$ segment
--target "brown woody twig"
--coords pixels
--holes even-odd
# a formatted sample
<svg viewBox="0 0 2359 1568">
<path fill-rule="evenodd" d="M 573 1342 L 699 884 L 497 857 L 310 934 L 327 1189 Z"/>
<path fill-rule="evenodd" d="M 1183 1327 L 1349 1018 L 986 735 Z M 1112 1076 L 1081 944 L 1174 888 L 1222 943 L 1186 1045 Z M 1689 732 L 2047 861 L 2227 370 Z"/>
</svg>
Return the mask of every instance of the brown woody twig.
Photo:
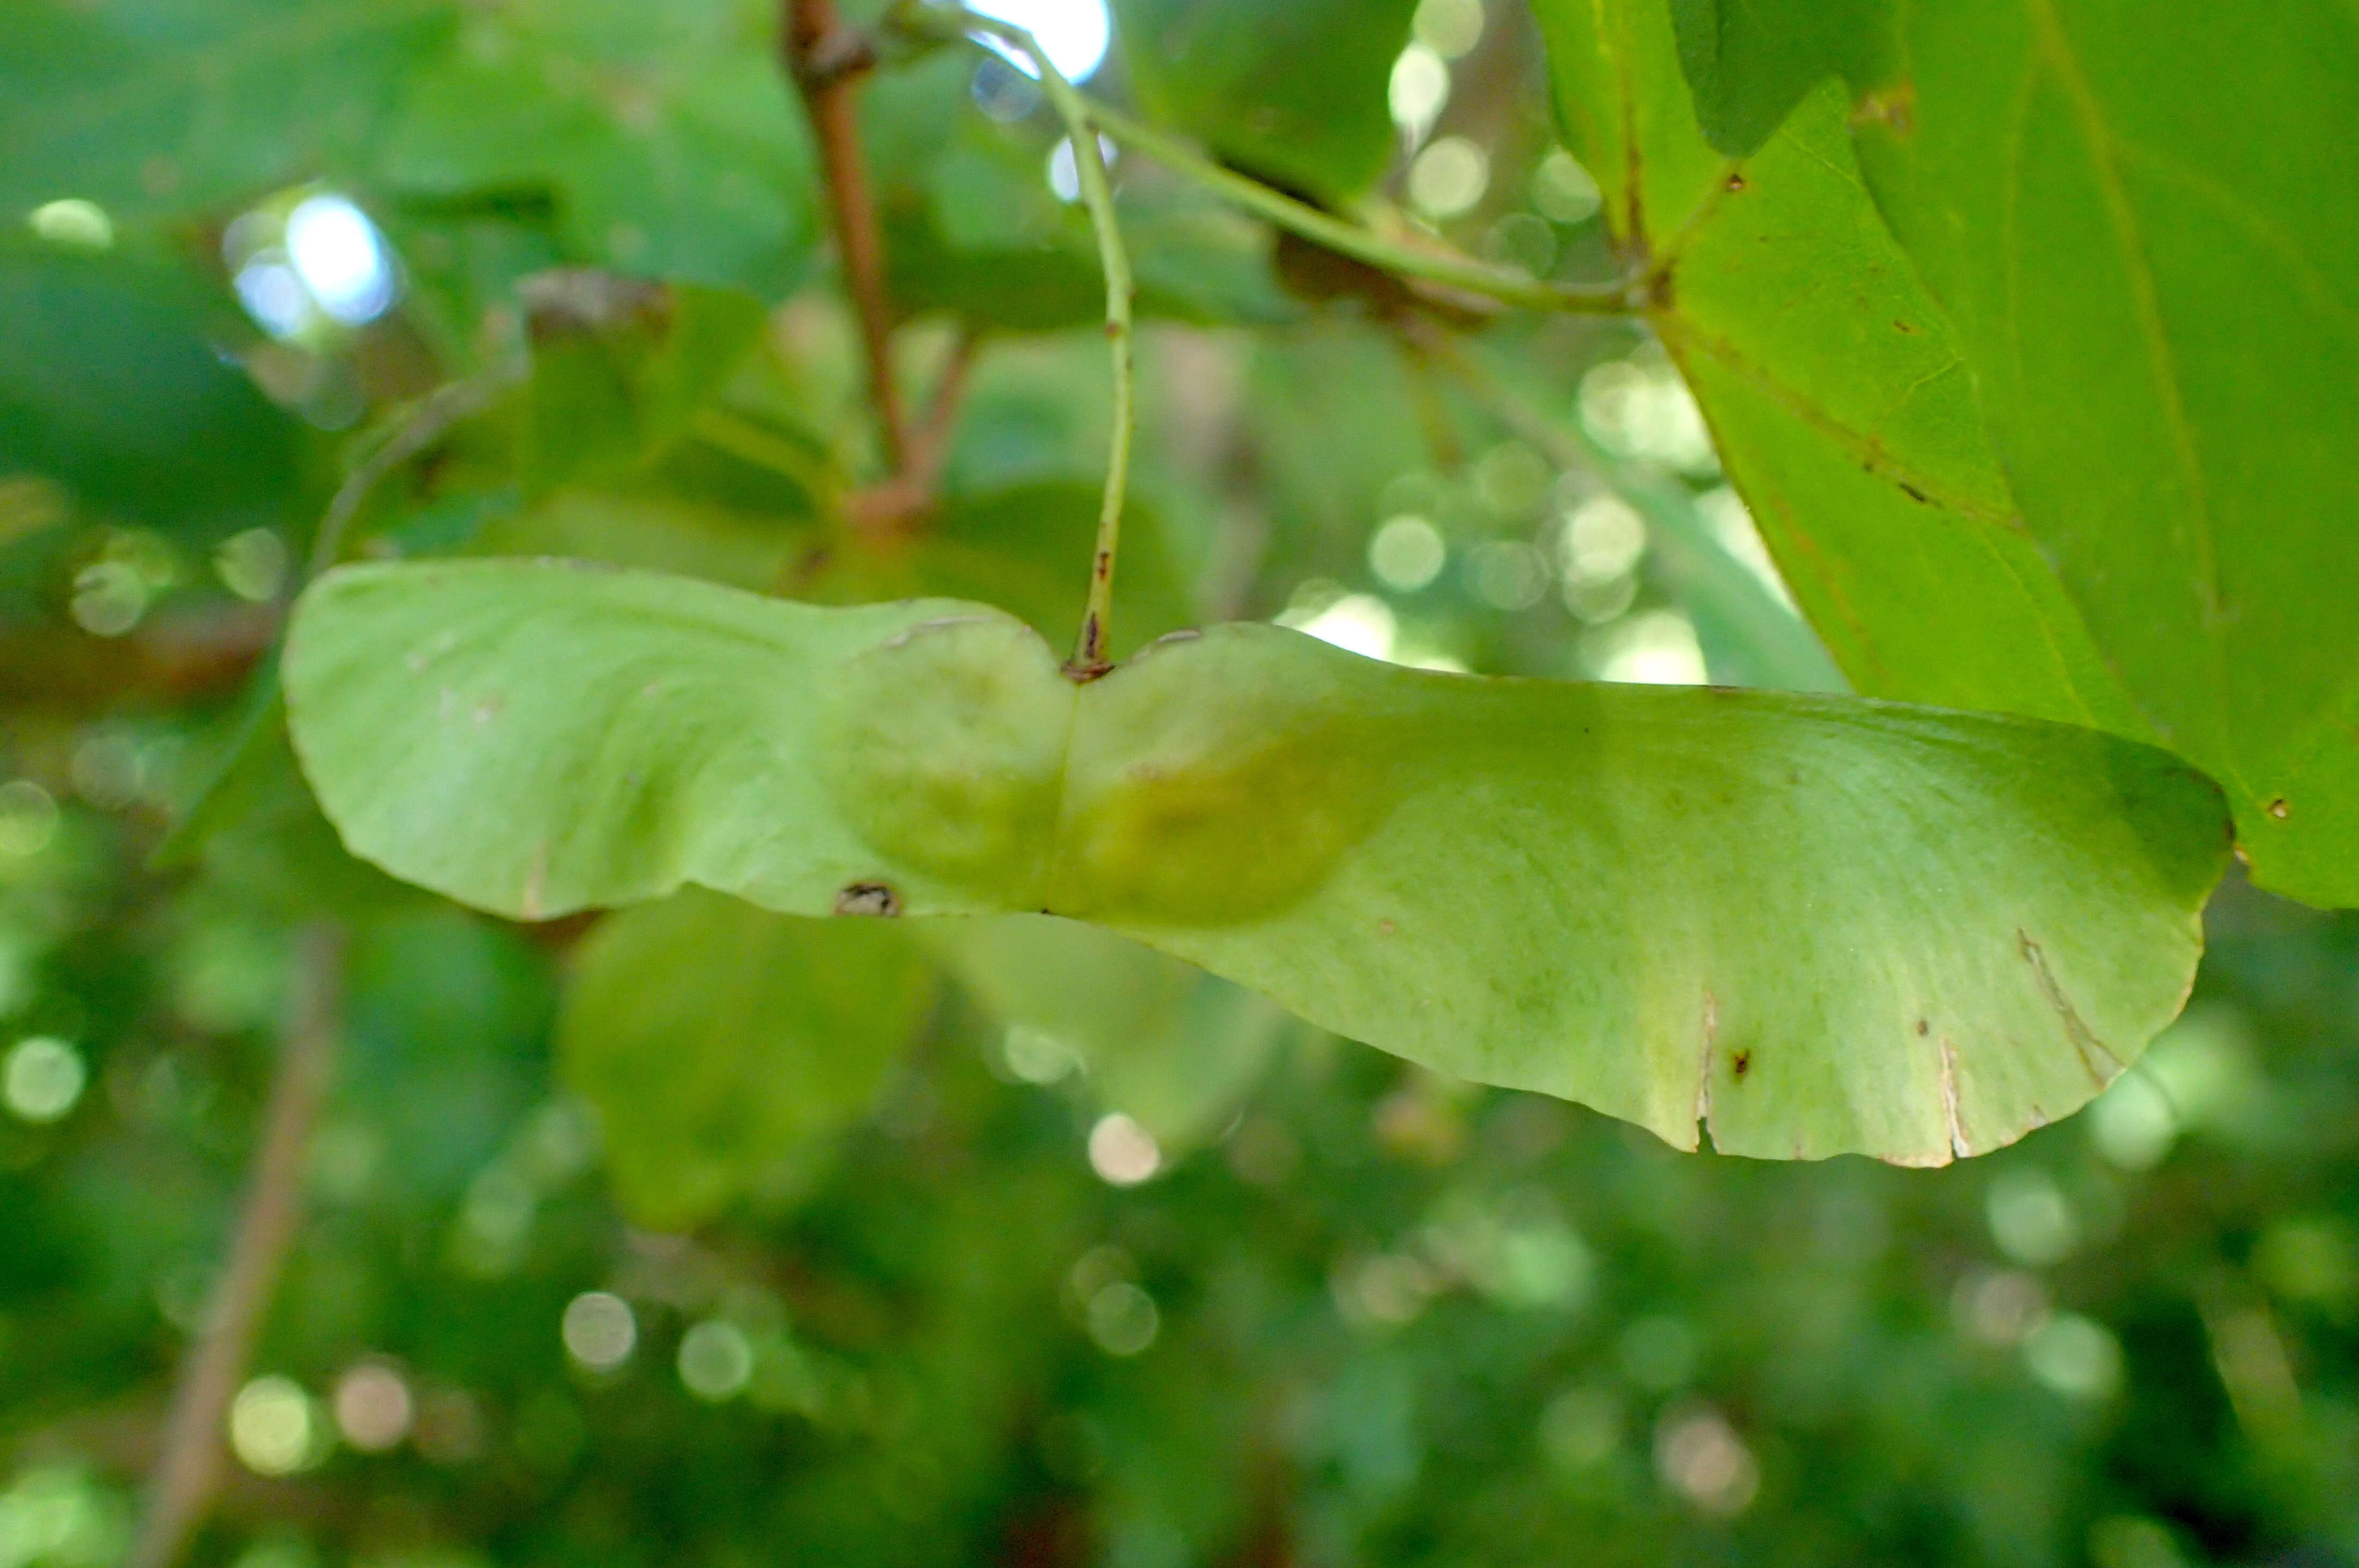
<svg viewBox="0 0 2359 1568">
<path fill-rule="evenodd" d="M 897 479 L 906 474 L 909 441 L 891 362 L 892 316 L 886 287 L 883 249 L 875 206 L 859 144 L 856 97 L 857 82 L 874 62 L 868 41 L 841 22 L 832 0 L 783 0 L 783 46 L 787 68 L 801 93 L 817 140 L 844 279 L 857 314 L 886 465 Z"/>
<path fill-rule="evenodd" d="M 254 1345 L 299 1221 L 310 1135 L 327 1094 L 341 1018 L 344 941 L 340 928 L 322 921 L 301 929 L 281 1053 L 266 1109 L 260 1149 L 238 1215 L 227 1266 L 208 1303 L 203 1325 L 181 1370 L 152 1479 L 147 1510 L 125 1568 L 170 1568 L 202 1519 L 223 1476 L 224 1418 L 248 1367 Z"/>
</svg>

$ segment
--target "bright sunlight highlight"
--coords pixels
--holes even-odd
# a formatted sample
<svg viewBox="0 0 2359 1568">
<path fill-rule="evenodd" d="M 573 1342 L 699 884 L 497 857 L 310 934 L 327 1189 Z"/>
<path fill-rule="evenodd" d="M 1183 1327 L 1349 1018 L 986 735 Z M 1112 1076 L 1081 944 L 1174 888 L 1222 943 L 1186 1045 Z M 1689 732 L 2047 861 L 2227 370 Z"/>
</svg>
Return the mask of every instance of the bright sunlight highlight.
<svg viewBox="0 0 2359 1568">
<path fill-rule="evenodd" d="M 394 299 L 396 281 L 391 257 L 375 225 L 353 203 L 340 195 L 321 194 L 305 199 L 288 215 L 284 241 L 295 274 L 324 313 L 344 325 L 361 325 L 383 314 Z"/>
<path fill-rule="evenodd" d="M 1076 83 L 1089 78 L 1102 64 L 1110 42 L 1111 26 L 1104 0 L 973 0 L 969 9 L 1029 31 L 1060 73 Z M 992 39 L 987 41 L 1030 76 L 1031 63 Z"/>
</svg>

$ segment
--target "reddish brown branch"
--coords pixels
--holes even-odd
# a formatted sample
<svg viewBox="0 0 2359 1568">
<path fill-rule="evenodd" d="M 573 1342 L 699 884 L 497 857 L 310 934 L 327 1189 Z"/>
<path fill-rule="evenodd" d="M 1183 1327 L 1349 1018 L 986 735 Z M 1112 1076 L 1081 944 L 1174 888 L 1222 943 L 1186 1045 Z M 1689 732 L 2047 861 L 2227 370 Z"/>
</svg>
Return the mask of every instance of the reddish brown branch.
<svg viewBox="0 0 2359 1568">
<path fill-rule="evenodd" d="M 783 45 L 787 66 L 804 100 L 819 150 L 845 283 L 857 314 L 886 465 L 897 479 L 905 472 L 909 439 L 891 364 L 892 317 L 886 289 L 880 228 L 859 143 L 856 96 L 858 81 L 874 62 L 866 40 L 842 24 L 832 0 L 783 0 Z"/>
<path fill-rule="evenodd" d="M 921 424 L 909 434 L 903 468 L 884 481 L 845 497 L 844 514 L 853 530 L 875 546 L 889 547 L 919 529 L 934 508 L 939 484 L 951 445 L 961 399 L 981 338 L 970 326 L 959 332 L 935 384 Z"/>
<path fill-rule="evenodd" d="M 329 1087 L 341 1014 L 343 939 L 336 926 L 320 922 L 299 932 L 284 1041 L 266 1106 L 260 1148 L 238 1215 L 227 1265 L 207 1305 L 205 1321 L 185 1363 L 164 1432 L 146 1517 L 125 1568 L 170 1568 L 202 1519 L 223 1475 L 224 1417 L 249 1365 L 251 1353 L 300 1217 L 303 1182 L 311 1134 Z"/>
</svg>

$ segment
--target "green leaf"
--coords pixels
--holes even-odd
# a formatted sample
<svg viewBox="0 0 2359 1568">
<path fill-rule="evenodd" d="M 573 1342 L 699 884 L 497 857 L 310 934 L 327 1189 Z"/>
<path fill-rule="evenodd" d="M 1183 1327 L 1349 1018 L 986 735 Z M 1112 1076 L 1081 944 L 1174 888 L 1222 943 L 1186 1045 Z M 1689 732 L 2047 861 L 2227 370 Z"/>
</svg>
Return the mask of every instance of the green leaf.
<svg viewBox="0 0 2359 1568">
<path fill-rule="evenodd" d="M 1714 147 L 1734 157 L 1756 153 L 1816 83 L 1832 73 L 1864 86 L 1877 81 L 1891 64 L 1895 24 L 1893 0 L 1669 0 L 1680 60 L 1692 94 L 1701 128 Z"/>
<path fill-rule="evenodd" d="M 1082 1069 L 1097 1104 L 1133 1117 L 1169 1152 L 1182 1150 L 1216 1133 L 1259 1079 L 1285 1028 L 1286 1014 L 1261 997 L 1112 933 L 1071 921 L 1034 914 L 928 923 L 916 928 L 971 993 L 1033 1052 L 1060 1054 Z"/>
<path fill-rule="evenodd" d="M 543 491 L 567 481 L 613 479 L 646 468 L 687 434 L 691 423 L 754 347 L 766 317 L 759 301 L 745 294 L 684 284 L 657 284 L 590 270 L 567 270 L 527 279 L 525 293 L 532 347 L 532 371 L 523 393 L 518 472 L 527 491 Z"/>
<path fill-rule="evenodd" d="M 1549 0 L 1539 6 L 1562 126 L 1575 154 L 1597 174 L 1623 251 L 1655 279 L 1648 319 L 1685 373 L 1711 426 L 1723 462 L 1801 608 L 1855 689 L 1867 695 L 2085 723 L 2141 739 L 2152 736 L 2109 675 L 2080 618 L 2020 523 L 2006 478 L 1987 442 L 1958 345 L 1868 200 L 1850 148 L 1844 99 L 1826 82 L 1753 159 L 1729 161 L 1704 142 L 1676 66 L 1670 25 L 1657 0 L 1613 0 L 1602 8 Z"/>
<path fill-rule="evenodd" d="M 325 806 L 355 852 L 447 896 L 515 917 L 536 919 L 663 895 L 691 881 L 789 913 L 828 914 L 841 892 L 887 880 L 908 913 L 976 911 L 971 884 L 1001 885 L 1020 873 L 1047 748 L 1069 702 L 1049 671 L 1048 687 L 989 669 L 953 671 L 926 714 L 973 747 L 1005 746 L 992 815 L 938 784 L 967 852 L 955 881 L 879 861 L 853 820 L 866 810 L 922 803 L 869 800 L 839 783 L 877 759 L 843 754 L 864 718 L 882 726 L 920 718 L 864 709 L 852 696 L 863 671 L 899 669 L 879 648 L 925 622 L 945 621 L 1019 651 L 1038 643 L 1021 626 L 940 600 L 832 611 L 786 603 L 692 581 L 567 562 L 485 561 L 345 568 L 314 584 L 290 637 L 284 672 L 299 750 Z M 810 770 L 832 754 L 827 779 Z"/>
<path fill-rule="evenodd" d="M 1476 679 L 1384 666 L 1276 627 L 1235 624 L 1159 643 L 1103 679 L 1075 687 L 1038 637 L 1001 613 L 945 600 L 823 611 L 670 579 L 513 562 L 343 568 L 312 587 L 299 607 L 285 668 L 299 752 L 353 851 L 465 903 L 526 915 L 653 896 L 691 881 L 794 914 L 1056 913 L 1114 929 L 1267 994 L 1316 1022 L 1459 1076 L 1581 1099 L 1692 1149 L 1702 1120 L 1722 1150 L 1785 1158 L 1857 1151 L 1918 1162 L 1995 1147 L 2085 1102 L 2178 1011 L 2201 944 L 2198 912 L 2225 858 L 2224 821 L 2212 786 L 2163 752 L 2070 727 L 1782 694 Z"/>
<path fill-rule="evenodd" d="M 2019 0 L 1989 7 L 1912 6 L 1902 36 L 1904 83 L 1869 104 L 1859 139 L 1883 210 L 1952 320 L 2027 528 L 2049 554 L 2115 674 L 2165 740 L 2223 782 L 2257 882 L 2320 903 L 2359 903 L 2359 618 L 2350 613 L 2359 450 L 2359 208 L 2343 197 L 2359 178 L 2348 120 L 2359 64 L 2359 22 L 2347 5 L 2308 0 L 2279 5 L 2128 9 L 2081 0 Z"/>
<path fill-rule="evenodd" d="M 693 889 L 609 916 L 580 946 L 559 1022 L 558 1044 L 564 1080 L 597 1109 L 616 1198 L 636 1222 L 660 1230 L 683 1230 L 713 1217 L 737 1197 L 814 1162 L 832 1137 L 870 1111 L 932 1002 L 933 970 L 899 928 L 876 922 L 820 922 L 777 914 L 711 892 Z"/>
<path fill-rule="evenodd" d="M 0 472 L 29 471 L 52 477 L 90 504 L 148 524 L 212 535 L 288 519 L 300 476 L 300 426 L 266 399 L 239 367 L 223 362 L 206 330 L 222 304 L 179 270 L 111 254 L 71 253 L 46 246 L 0 243 Z"/>
<path fill-rule="evenodd" d="M 1384 172 L 1397 138 L 1386 101 L 1390 70 L 1408 38 L 1413 0 L 1113 0 L 1117 42 L 1127 80 L 1152 115 L 1202 140 L 1222 158 L 1255 175 L 1320 198 L 1343 198 L 1362 191 Z"/>
<path fill-rule="evenodd" d="M 801 281 L 816 235 L 807 132 L 775 58 L 773 8 L 741 0 L 647 5 L 622 0 L 529 0 L 471 14 L 455 49 L 419 79 L 379 159 L 380 177 L 413 194 L 456 197 L 521 189 L 549 191 L 557 200 L 560 229 L 575 259 L 636 274 L 676 278 L 778 298 Z"/>
<path fill-rule="evenodd" d="M 158 217 L 224 208 L 303 178 L 353 174 L 365 168 L 408 76 L 451 36 L 459 8 L 449 0 L 111 0 L 87 6 L 60 0 L 25 0 L 0 9 L 0 211 L 12 212 L 63 197 L 94 200 L 120 219 Z"/>
</svg>

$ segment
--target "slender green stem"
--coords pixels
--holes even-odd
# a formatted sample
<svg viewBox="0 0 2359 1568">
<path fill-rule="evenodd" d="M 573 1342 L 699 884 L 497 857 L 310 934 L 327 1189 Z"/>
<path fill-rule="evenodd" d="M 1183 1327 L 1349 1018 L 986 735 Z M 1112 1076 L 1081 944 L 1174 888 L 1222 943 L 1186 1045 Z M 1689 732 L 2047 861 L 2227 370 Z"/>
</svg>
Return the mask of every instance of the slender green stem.
<svg viewBox="0 0 2359 1568">
<path fill-rule="evenodd" d="M 1133 276 L 1120 230 L 1095 116 L 1099 112 L 1060 72 L 1030 33 L 1021 27 L 956 7 L 922 5 L 904 11 L 938 11 L 942 26 L 998 39 L 1028 57 L 1050 102 L 1065 124 L 1081 189 L 1098 243 L 1107 292 L 1105 331 L 1113 361 L 1113 428 L 1103 501 L 1082 631 L 1067 673 L 1078 680 L 1092 679 L 1112 667 L 1108 657 L 1113 586 L 1135 424 L 1135 380 L 1133 362 Z"/>
<path fill-rule="evenodd" d="M 1085 100 L 1087 111 L 1111 138 L 1148 157 L 1173 171 L 1303 238 L 1389 273 L 1444 285 L 1517 308 L 1542 311 L 1626 315 L 1644 309 L 1632 284 L 1585 287 L 1549 283 L 1516 270 L 1491 265 L 1450 251 L 1404 243 L 1334 216 L 1225 168 L 1190 149 L 1183 142 L 1095 101 Z"/>
<path fill-rule="evenodd" d="M 1645 280 L 1637 278 L 1605 286 L 1585 287 L 1552 284 L 1516 270 L 1494 266 L 1448 250 L 1402 242 L 1331 214 L 1204 157 L 1177 137 L 1155 129 L 1071 87 L 1049 72 L 1041 77 L 1056 107 L 1071 124 L 1077 113 L 1115 141 L 1296 235 L 1394 275 L 1433 282 L 1518 308 L 1542 311 L 1617 315 L 1643 313 Z M 906 0 L 892 12 L 892 21 L 919 37 L 985 33 L 1024 49 L 1021 30 L 937 0 Z"/>
<path fill-rule="evenodd" d="M 314 536 L 312 551 L 304 576 L 289 584 L 289 596 L 337 564 L 351 524 L 379 483 L 462 421 L 484 409 L 502 391 L 529 373 L 529 360 L 518 353 L 472 377 L 444 384 L 419 401 L 390 435 L 355 463 L 333 495 Z"/>
</svg>

